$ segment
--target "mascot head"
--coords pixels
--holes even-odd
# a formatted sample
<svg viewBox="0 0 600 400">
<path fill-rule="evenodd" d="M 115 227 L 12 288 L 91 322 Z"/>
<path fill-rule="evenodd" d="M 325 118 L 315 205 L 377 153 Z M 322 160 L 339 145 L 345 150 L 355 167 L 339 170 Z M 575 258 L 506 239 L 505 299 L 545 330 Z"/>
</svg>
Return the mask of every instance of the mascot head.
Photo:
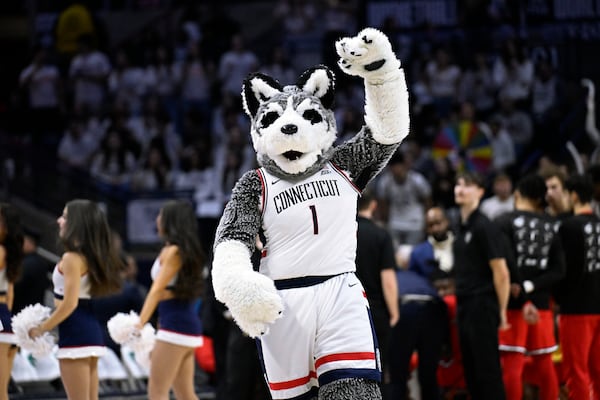
<svg viewBox="0 0 600 400">
<path fill-rule="evenodd" d="M 242 94 L 244 109 L 251 119 L 251 133 L 254 147 L 258 157 L 259 164 L 275 175 L 284 179 L 300 179 L 317 171 L 330 158 L 337 132 L 333 110 L 334 88 L 334 75 L 326 66 L 318 66 L 305 71 L 295 85 L 282 87 L 276 80 L 266 75 L 258 73 L 251 74 L 244 82 Z"/>
</svg>

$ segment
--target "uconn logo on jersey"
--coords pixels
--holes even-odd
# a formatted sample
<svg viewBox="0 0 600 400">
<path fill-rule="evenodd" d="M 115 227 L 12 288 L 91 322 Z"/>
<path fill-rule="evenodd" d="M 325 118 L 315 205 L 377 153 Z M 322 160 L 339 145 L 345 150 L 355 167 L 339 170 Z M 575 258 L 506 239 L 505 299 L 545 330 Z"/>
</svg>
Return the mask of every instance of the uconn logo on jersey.
<svg viewBox="0 0 600 400">
<path fill-rule="evenodd" d="M 584 225 L 585 243 L 584 249 L 586 270 L 588 272 L 600 271 L 600 222 L 589 222 Z"/>
<path fill-rule="evenodd" d="M 552 240 L 557 230 L 558 222 L 551 222 L 535 217 L 528 218 L 525 216 L 518 216 L 513 222 L 514 232 L 517 254 L 517 263 L 518 267 L 529 267 L 538 268 L 543 270 L 547 268 L 548 260 L 548 256 Z"/>
<path fill-rule="evenodd" d="M 318 180 L 297 185 L 285 190 L 277 195 L 273 197 L 273 203 L 278 214 L 293 205 L 317 198 L 336 196 L 340 197 L 340 191 L 338 187 L 338 182 L 334 180 Z"/>
</svg>

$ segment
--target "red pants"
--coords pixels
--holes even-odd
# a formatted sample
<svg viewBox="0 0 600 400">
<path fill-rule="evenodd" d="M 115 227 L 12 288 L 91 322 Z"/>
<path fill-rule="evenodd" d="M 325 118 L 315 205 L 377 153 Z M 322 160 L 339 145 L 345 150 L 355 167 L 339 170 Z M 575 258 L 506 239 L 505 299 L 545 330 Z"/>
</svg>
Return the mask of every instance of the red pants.
<svg viewBox="0 0 600 400">
<path fill-rule="evenodd" d="M 600 400 L 600 315 L 595 314 L 591 315 L 564 314 L 559 316 L 560 340 L 563 356 L 563 366 L 570 400 Z"/>
<path fill-rule="evenodd" d="M 440 360 L 437 373 L 437 378 L 439 386 L 445 390 L 449 390 L 466 389 L 460 346 L 456 324 L 456 297 L 453 295 L 448 295 L 443 297 L 447 306 L 450 329 L 451 358 Z"/>
<path fill-rule="evenodd" d="M 526 354 L 530 354 L 530 366 L 528 375 L 532 383 L 539 387 L 540 391 L 539 396 L 540 400 L 557 400 L 559 391 L 559 387 L 552 359 L 552 353 L 556 347 L 556 342 L 554 335 L 552 310 L 540 310 L 540 319 L 538 323 L 531 325 L 526 323 L 521 310 L 507 310 L 507 320 L 511 327 L 507 330 L 499 332 L 499 339 L 503 372 L 503 378 L 507 399 L 521 400 L 523 392 L 524 371 L 526 360 Z"/>
<path fill-rule="evenodd" d="M 509 330 L 499 331 L 499 347 L 501 351 L 510 352 L 517 352 L 532 355 L 549 354 L 556 350 L 557 346 L 554 334 L 554 327 L 553 314 L 551 310 L 539 310 L 540 320 L 535 324 L 531 325 L 525 322 L 522 310 L 507 310 L 507 321 L 510 326 Z"/>
</svg>

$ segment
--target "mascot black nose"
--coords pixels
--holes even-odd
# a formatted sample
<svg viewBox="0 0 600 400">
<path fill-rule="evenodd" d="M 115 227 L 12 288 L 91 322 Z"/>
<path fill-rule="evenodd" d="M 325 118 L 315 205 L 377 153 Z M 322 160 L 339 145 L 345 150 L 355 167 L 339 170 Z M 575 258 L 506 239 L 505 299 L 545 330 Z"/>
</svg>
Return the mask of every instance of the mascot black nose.
<svg viewBox="0 0 600 400">
<path fill-rule="evenodd" d="M 298 128 L 296 125 L 292 124 L 288 124 L 283 126 L 282 125 L 281 132 L 287 135 L 295 134 L 298 130 Z"/>
</svg>

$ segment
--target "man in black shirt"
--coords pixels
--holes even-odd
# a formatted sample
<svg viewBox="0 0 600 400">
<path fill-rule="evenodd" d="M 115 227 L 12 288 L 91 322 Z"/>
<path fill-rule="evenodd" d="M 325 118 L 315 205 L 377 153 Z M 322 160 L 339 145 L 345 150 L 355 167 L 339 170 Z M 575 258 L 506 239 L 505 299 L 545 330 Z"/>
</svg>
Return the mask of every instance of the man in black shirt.
<svg viewBox="0 0 600 400">
<path fill-rule="evenodd" d="M 563 220 L 558 231 L 567 264 L 566 273 L 556 292 L 556 299 L 560 307 L 560 341 L 563 354 L 563 367 L 570 399 L 590 399 L 592 390 L 596 399 L 600 389 L 600 218 L 594 214 L 592 207 L 593 184 L 590 177 L 585 175 L 574 175 L 567 179 L 565 186 L 572 204 L 574 215 Z"/>
<path fill-rule="evenodd" d="M 377 225 L 372 219 L 378 203 L 370 191 L 365 191 L 358 201 L 358 221 L 356 265 L 356 274 L 364 287 L 370 308 L 375 331 L 379 344 L 382 367 L 384 373 L 382 381 L 384 385 L 382 391 L 385 399 L 387 391 L 387 371 L 388 349 L 390 338 L 391 327 L 397 323 L 399 318 L 398 291 L 397 287 L 395 254 L 391 235 L 383 228 Z"/>
<path fill-rule="evenodd" d="M 505 399 L 498 345 L 498 328 L 506 330 L 506 314 L 510 285 L 509 273 L 505 258 L 506 245 L 498 228 L 489 221 L 478 209 L 484 190 L 482 179 L 475 173 L 466 172 L 458 175 L 454 190 L 456 203 L 460 208 L 461 226 L 453 245 L 455 279 L 457 302 L 457 321 L 467 387 L 473 400 L 484 400 Z"/>
</svg>

